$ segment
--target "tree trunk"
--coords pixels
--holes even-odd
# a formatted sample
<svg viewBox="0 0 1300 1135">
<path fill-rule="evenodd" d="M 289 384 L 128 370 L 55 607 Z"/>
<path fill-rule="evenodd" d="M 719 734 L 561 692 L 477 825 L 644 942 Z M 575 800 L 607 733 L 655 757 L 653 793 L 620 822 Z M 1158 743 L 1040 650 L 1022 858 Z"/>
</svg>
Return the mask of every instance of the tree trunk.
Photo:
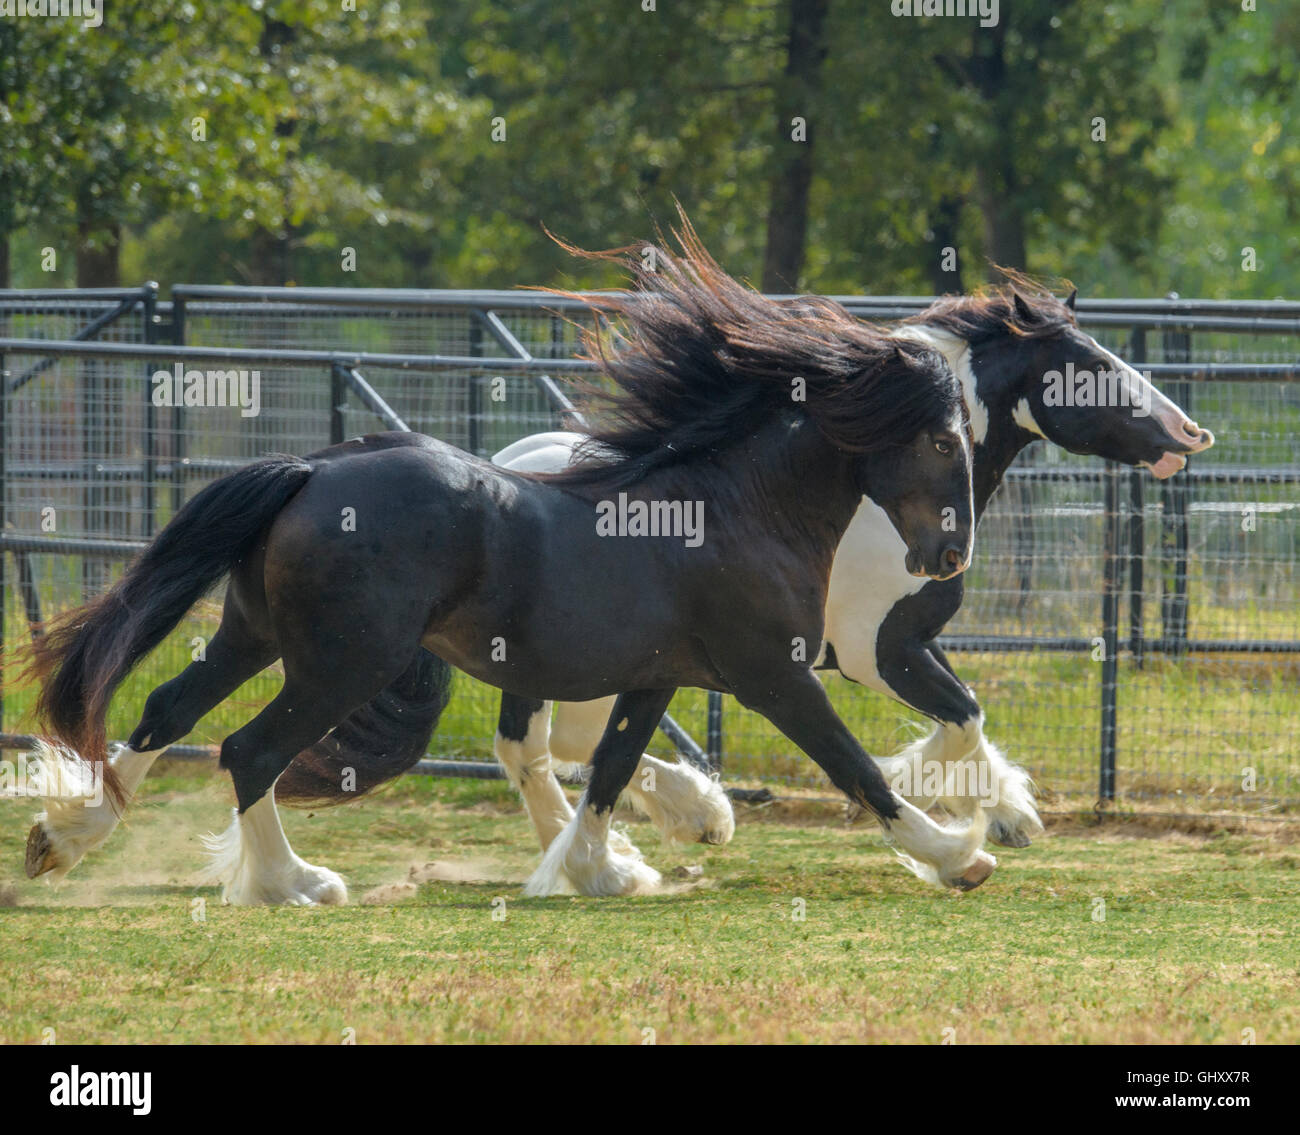
<svg viewBox="0 0 1300 1135">
<path fill-rule="evenodd" d="M 1009 167 L 994 171 L 982 166 L 978 175 L 980 204 L 984 220 L 985 252 L 991 262 L 988 268 L 988 279 L 996 282 L 1000 277 L 998 266 L 1025 270 L 1027 257 L 1023 215 L 1017 197 L 1014 170 Z"/>
<path fill-rule="evenodd" d="M 809 192 L 814 166 L 814 129 L 811 120 L 821 82 L 822 65 L 827 53 L 824 37 L 829 0 L 788 0 L 789 28 L 786 67 L 776 89 L 777 132 L 775 165 L 771 183 L 762 287 L 767 292 L 796 292 L 805 257 Z M 808 123 L 804 141 L 792 140 L 792 118 L 801 117 Z"/>
<path fill-rule="evenodd" d="M 987 147 L 977 165 L 978 199 L 984 222 L 984 254 L 989 261 L 988 278 L 993 282 L 999 280 L 998 266 L 1025 270 L 1027 257 L 1023 208 L 1019 198 L 1019 179 L 1016 166 L 1017 149 L 1011 126 L 1014 108 L 1009 102 L 1005 49 L 1008 21 L 1004 19 L 984 36 L 978 27 L 972 29 L 972 49 L 963 69 L 977 88 L 987 108 L 992 126 Z"/>
<path fill-rule="evenodd" d="M 264 286 L 285 286 L 291 278 L 290 267 L 290 242 L 287 233 L 281 235 L 260 227 L 253 233 L 250 244 L 249 284 Z"/>
<path fill-rule="evenodd" d="M 11 287 L 10 235 L 4 232 L 0 237 L 0 289 L 7 289 Z"/>
<path fill-rule="evenodd" d="M 119 263 L 121 232 L 120 225 L 116 223 L 106 224 L 94 221 L 83 215 L 78 221 L 78 240 L 76 254 L 76 287 L 81 288 L 120 288 L 120 267 Z"/>
<path fill-rule="evenodd" d="M 933 295 L 964 292 L 960 259 L 956 253 L 958 249 L 958 229 L 963 202 L 961 198 L 944 195 L 936 206 L 931 225 L 931 238 L 929 246 L 927 267 Z M 948 255 L 945 250 L 951 248 L 954 252 L 951 270 L 944 270 Z"/>
</svg>

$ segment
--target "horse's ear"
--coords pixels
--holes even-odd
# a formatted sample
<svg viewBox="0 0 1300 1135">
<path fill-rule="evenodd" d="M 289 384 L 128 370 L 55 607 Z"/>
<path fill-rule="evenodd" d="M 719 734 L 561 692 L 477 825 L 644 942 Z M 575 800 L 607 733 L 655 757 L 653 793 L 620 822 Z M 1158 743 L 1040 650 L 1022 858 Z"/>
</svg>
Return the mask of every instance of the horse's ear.
<svg viewBox="0 0 1300 1135">
<path fill-rule="evenodd" d="M 1072 313 L 1076 311 L 1077 287 L 1070 294 L 1065 301 L 1065 305 Z"/>
<path fill-rule="evenodd" d="M 1018 290 L 1013 293 L 1014 301 L 1014 306 L 1017 314 L 1022 321 L 1026 323 L 1032 323 L 1037 322 L 1037 316 L 1035 312 Z"/>
</svg>

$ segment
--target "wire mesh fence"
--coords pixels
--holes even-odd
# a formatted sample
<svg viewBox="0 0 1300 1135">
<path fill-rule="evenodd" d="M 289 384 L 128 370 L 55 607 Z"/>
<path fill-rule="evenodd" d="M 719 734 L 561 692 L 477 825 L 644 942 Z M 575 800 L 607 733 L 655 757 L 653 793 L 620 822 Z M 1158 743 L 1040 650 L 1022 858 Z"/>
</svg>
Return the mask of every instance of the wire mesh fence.
<svg viewBox="0 0 1300 1135">
<path fill-rule="evenodd" d="M 987 731 L 1043 788 L 1072 797 L 1096 797 L 1110 761 L 1110 784 L 1119 799 L 1159 801 L 1161 807 L 1200 811 L 1220 804 L 1259 810 L 1300 803 L 1300 766 L 1292 730 L 1300 675 L 1300 581 L 1296 577 L 1300 466 L 1291 449 L 1300 421 L 1296 336 L 1266 322 L 1298 313 L 1276 306 L 1083 305 L 1084 329 L 1141 369 L 1219 438 L 1187 471 L 1165 483 L 1039 442 L 1017 460 L 980 527 L 964 604 L 942 639 L 959 676 L 975 690 L 987 713 Z M 107 357 L 72 353 L 57 345 L 7 344 L 4 357 L 3 495 L 8 571 L 4 574 L 4 638 L 11 644 L 29 635 L 31 623 L 72 606 L 107 586 L 131 552 L 207 481 L 267 451 L 304 453 L 393 423 L 343 380 L 357 372 L 388 409 L 408 426 L 486 457 L 525 434 L 562 425 L 548 382 L 564 390 L 582 373 L 572 359 L 578 345 L 572 310 L 517 293 L 330 293 L 321 290 L 177 288 L 173 303 L 151 306 L 141 294 L 0 302 L 7 339 L 71 339 L 135 295 L 138 303 L 93 336 L 110 342 L 143 346 Z M 763 720 L 728 700 L 710 730 L 708 699 L 702 691 L 681 691 L 669 712 L 700 742 L 712 734 L 727 782 L 825 785 L 807 759 Z M 256 416 L 239 406 L 155 406 L 154 375 L 179 365 L 257 371 L 260 397 Z M 871 752 L 886 753 L 927 727 L 913 712 L 833 674 L 825 682 L 840 713 Z M 110 728 L 124 736 L 150 688 L 185 665 L 215 628 L 218 606 L 209 602 L 191 615 L 116 698 Z M 490 759 L 497 692 L 463 677 L 430 751 L 468 763 Z M 215 745 L 279 688 L 275 670 L 253 679 L 189 740 Z M 853 309 L 876 318 L 895 318 L 922 305 L 908 298 L 847 298 Z M 1209 363 L 1276 367 L 1255 380 L 1208 380 L 1196 373 Z M 169 358 L 143 345 L 164 338 L 215 352 L 209 360 Z M 2 706 L 10 729 L 30 706 L 31 690 L 7 686 Z"/>
</svg>

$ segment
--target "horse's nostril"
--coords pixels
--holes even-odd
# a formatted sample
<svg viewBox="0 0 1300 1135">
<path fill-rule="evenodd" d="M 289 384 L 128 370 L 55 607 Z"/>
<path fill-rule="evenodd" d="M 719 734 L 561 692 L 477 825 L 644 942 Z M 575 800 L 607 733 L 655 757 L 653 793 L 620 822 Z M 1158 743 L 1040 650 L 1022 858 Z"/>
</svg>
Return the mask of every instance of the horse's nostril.
<svg viewBox="0 0 1300 1135">
<path fill-rule="evenodd" d="M 1196 440 L 1200 440 L 1202 436 L 1202 432 L 1197 424 L 1189 420 L 1185 420 L 1183 424 L 1184 433 L 1191 438 Z"/>
<path fill-rule="evenodd" d="M 941 558 L 942 566 L 949 571 L 957 571 L 962 567 L 963 558 L 961 550 L 951 544 L 944 549 Z"/>
</svg>

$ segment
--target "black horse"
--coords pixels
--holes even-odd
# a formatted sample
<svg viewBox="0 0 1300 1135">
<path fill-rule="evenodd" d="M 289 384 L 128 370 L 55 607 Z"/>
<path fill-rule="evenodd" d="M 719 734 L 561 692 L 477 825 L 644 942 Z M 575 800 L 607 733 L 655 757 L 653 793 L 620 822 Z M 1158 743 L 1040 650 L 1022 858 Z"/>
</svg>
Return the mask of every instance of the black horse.
<svg viewBox="0 0 1300 1135">
<path fill-rule="evenodd" d="M 348 748 L 400 762 L 427 743 L 446 699 L 447 663 L 502 689 L 523 704 L 619 695 L 596 755 L 586 798 L 560 847 L 563 871 L 623 891 L 628 864 L 604 847 L 611 809 L 678 686 L 723 690 L 763 714 L 823 767 L 836 785 L 879 818 L 916 868 L 957 887 L 977 886 L 994 868 L 980 821 L 945 829 L 899 797 L 836 715 L 810 665 L 820 650 L 828 579 L 835 550 L 865 493 L 887 513 L 916 575 L 950 579 L 969 564 L 972 533 L 971 444 L 958 381 L 939 352 L 923 342 L 888 337 L 830 304 L 796 312 L 734 282 L 711 260 L 687 224 L 680 258 L 663 254 L 653 275 L 629 249 L 613 252 L 634 274 L 634 294 L 597 301 L 604 314 L 622 320 L 621 337 L 596 350 L 614 392 L 586 459 L 558 475 L 518 475 L 416 434 L 376 434 L 302 458 L 269 457 L 207 487 L 188 503 L 110 592 L 61 618 L 34 655 L 40 717 L 61 745 L 44 756 L 69 763 L 104 759 L 105 712 L 116 686 L 207 590 L 229 575 L 222 621 L 202 660 L 152 692 L 129 742 L 106 769 L 104 809 L 51 807 L 29 837 L 28 871 L 63 873 L 113 829 L 116 811 L 155 757 L 256 672 L 282 658 L 284 687 L 261 713 L 223 741 L 220 760 L 234 782 L 239 809 L 215 868 L 231 901 L 339 901 L 346 893 L 337 875 L 298 860 L 284 840 L 270 790 L 291 761 L 328 770 L 315 787 L 321 796 L 340 798 L 367 787 L 348 777 Z"/>
<path fill-rule="evenodd" d="M 1007 282 L 976 295 L 945 297 L 894 328 L 894 334 L 927 342 L 944 353 L 962 385 L 974 442 L 973 479 L 977 522 L 1017 454 L 1039 437 L 1070 450 L 1146 467 L 1159 479 L 1176 474 L 1189 456 L 1209 448 L 1215 439 L 1133 368 L 1078 328 L 1072 295 L 1063 302 L 1028 277 L 1007 271 Z M 937 804 L 959 818 L 984 809 L 991 841 L 1022 847 L 1041 829 L 1029 776 L 984 735 L 984 715 L 973 691 L 960 679 L 936 638 L 961 605 L 966 576 L 931 582 L 915 578 L 906 568 L 904 548 L 887 516 L 867 497 L 841 540 L 830 575 L 820 669 L 833 669 L 934 719 L 935 731 L 878 762 L 893 789 L 924 811 Z M 511 782 L 519 789 L 545 851 L 573 816 L 555 769 L 587 763 L 600 738 L 614 699 L 562 704 L 527 714 L 505 693 L 494 749 Z M 666 762 L 646 754 L 627 789 L 634 803 L 672 840 L 722 843 L 735 831 L 732 808 L 720 785 L 686 761 Z M 585 439 L 582 434 L 554 432 L 519 439 L 493 458 L 507 468 L 538 472 L 565 469 Z M 786 302 L 791 309 L 813 314 L 822 300 L 807 297 Z M 640 853 L 616 831 L 619 853 L 636 858 Z M 648 886 L 653 873 L 645 865 L 632 887 Z"/>
</svg>

